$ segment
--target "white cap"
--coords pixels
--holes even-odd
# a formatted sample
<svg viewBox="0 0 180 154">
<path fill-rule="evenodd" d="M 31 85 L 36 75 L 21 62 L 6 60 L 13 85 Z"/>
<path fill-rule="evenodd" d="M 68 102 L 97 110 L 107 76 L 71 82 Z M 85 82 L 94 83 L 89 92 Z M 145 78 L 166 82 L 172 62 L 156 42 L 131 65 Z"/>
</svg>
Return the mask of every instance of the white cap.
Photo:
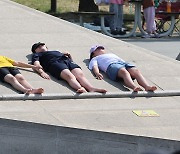
<svg viewBox="0 0 180 154">
<path fill-rule="evenodd" d="M 93 46 L 92 46 L 90 50 L 90 55 L 92 53 L 99 48 L 104 49 L 106 49 L 101 45 L 95 45 Z"/>
</svg>

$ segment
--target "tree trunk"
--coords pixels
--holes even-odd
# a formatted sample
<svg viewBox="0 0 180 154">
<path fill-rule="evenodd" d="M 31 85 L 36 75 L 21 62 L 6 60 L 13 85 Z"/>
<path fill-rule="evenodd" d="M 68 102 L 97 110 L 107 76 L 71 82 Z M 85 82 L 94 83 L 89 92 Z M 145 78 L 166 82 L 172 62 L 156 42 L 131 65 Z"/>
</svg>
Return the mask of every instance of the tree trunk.
<svg viewBox="0 0 180 154">
<path fill-rule="evenodd" d="M 57 0 L 51 0 L 51 12 L 56 12 L 57 8 Z"/>
<path fill-rule="evenodd" d="M 79 10 L 77 11 L 91 12 L 98 12 L 99 11 L 98 7 L 94 2 L 94 0 L 79 0 Z"/>
</svg>

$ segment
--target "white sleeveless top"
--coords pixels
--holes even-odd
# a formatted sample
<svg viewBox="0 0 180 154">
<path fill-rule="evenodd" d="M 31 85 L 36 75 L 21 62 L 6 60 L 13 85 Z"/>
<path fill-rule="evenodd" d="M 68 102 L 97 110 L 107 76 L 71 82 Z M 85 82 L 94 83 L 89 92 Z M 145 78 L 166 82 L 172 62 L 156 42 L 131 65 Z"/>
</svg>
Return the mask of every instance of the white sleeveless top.
<svg viewBox="0 0 180 154">
<path fill-rule="evenodd" d="M 107 69 L 110 64 L 120 62 L 125 62 L 124 60 L 120 58 L 116 55 L 112 53 L 106 53 L 108 54 L 103 54 L 95 57 L 91 59 L 90 63 L 89 64 L 89 69 L 92 70 L 94 65 L 98 66 L 98 67 L 101 71 L 106 72 Z"/>
</svg>

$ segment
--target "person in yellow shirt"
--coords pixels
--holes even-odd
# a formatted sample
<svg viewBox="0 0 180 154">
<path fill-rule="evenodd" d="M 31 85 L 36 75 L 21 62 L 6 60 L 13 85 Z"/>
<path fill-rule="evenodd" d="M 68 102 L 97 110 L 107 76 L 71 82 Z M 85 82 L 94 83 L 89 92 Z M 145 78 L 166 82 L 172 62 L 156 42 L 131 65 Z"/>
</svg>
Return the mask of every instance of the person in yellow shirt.
<svg viewBox="0 0 180 154">
<path fill-rule="evenodd" d="M 33 65 L 32 65 L 21 62 L 14 61 L 14 60 L 9 58 L 5 56 L 1 56 L 0 54 L 0 81 L 9 83 L 11 85 L 17 90 L 26 94 L 41 94 L 45 91 L 44 90 L 43 88 L 33 88 L 26 80 L 20 72 L 18 68 L 15 66 L 26 68 L 31 68 L 37 70 L 41 68 Z"/>
</svg>

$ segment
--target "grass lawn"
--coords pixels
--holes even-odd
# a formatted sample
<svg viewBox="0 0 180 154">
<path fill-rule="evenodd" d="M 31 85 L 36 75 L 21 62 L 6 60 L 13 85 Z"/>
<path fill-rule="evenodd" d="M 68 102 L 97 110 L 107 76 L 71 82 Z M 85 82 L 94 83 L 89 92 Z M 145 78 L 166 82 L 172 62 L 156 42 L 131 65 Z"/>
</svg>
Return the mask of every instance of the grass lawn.
<svg viewBox="0 0 180 154">
<path fill-rule="evenodd" d="M 50 10 L 50 6 L 51 0 L 11 0 L 13 1 L 27 6 L 41 11 L 44 12 L 49 12 Z M 61 13 L 72 12 L 78 11 L 79 1 L 80 0 L 57 0 L 57 13 Z M 109 6 L 108 5 L 106 6 L 99 6 L 100 11 L 107 11 L 109 10 Z M 129 7 L 125 7 L 124 11 L 126 15 L 127 14 L 131 12 Z"/>
<path fill-rule="evenodd" d="M 50 10 L 50 8 L 51 0 L 11 0 L 13 1 L 27 6 L 38 10 L 44 12 L 49 12 Z M 61 13 L 73 11 L 77 11 L 78 10 L 79 0 L 57 0 L 57 12 Z"/>
<path fill-rule="evenodd" d="M 79 4 L 79 0 L 57 0 L 57 11 L 56 13 L 50 12 L 50 10 L 51 0 L 11 0 L 13 1 L 22 4 L 31 8 L 33 8 L 40 11 L 53 15 L 66 20 L 71 21 L 78 21 L 79 18 L 75 15 L 74 15 L 69 12 L 77 12 L 78 10 Z M 101 6 L 98 8 L 102 11 L 108 11 L 108 6 Z M 87 20 L 89 20 L 88 18 Z"/>
<path fill-rule="evenodd" d="M 27 6 L 35 9 L 58 17 L 69 21 L 75 21 L 75 22 L 79 21 L 79 18 L 75 15 L 71 14 L 70 12 L 78 12 L 79 0 L 57 0 L 57 12 L 55 13 L 50 12 L 51 2 L 51 0 L 11 0 L 13 1 Z M 109 6 L 99 6 L 99 10 L 102 11 L 109 11 Z M 125 7 L 124 11 L 126 15 L 124 16 L 129 16 L 130 10 L 130 8 L 129 7 Z M 93 19 L 89 17 L 88 16 L 86 20 L 85 18 L 85 21 L 91 20 Z"/>
</svg>

